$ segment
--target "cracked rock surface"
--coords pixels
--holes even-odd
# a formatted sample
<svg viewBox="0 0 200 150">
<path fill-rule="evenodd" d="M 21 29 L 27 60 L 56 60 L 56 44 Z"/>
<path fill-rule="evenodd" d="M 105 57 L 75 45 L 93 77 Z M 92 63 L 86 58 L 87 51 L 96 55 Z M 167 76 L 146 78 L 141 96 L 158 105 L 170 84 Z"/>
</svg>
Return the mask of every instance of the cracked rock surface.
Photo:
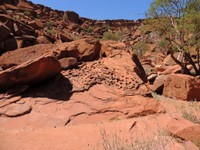
<svg viewBox="0 0 200 150">
<path fill-rule="evenodd" d="M 62 71 L 62 75 L 56 77 L 44 84 L 29 88 L 27 86 L 23 87 L 17 87 L 4 94 L 1 94 L 0 107 L 0 125 L 10 127 L 18 126 L 22 124 L 24 127 L 28 125 L 34 127 L 36 126 L 53 127 L 87 123 L 96 123 L 104 121 L 108 121 L 118 119 L 124 119 L 165 112 L 163 108 L 159 103 L 159 102 L 151 98 L 145 98 L 141 96 L 134 96 L 126 95 L 126 90 L 130 90 L 135 91 L 141 82 L 135 74 L 132 69 L 134 65 L 131 61 L 129 53 L 121 52 L 116 51 L 116 56 L 105 58 L 91 62 L 81 64 L 78 69 L 76 68 L 69 70 Z M 19 120 L 21 121 L 14 121 Z"/>
</svg>

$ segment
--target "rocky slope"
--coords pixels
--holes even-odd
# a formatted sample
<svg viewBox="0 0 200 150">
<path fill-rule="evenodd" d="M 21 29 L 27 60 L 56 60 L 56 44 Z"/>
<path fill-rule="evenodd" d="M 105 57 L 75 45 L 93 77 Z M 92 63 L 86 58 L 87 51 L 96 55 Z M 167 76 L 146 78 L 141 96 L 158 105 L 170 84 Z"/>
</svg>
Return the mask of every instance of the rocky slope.
<svg viewBox="0 0 200 150">
<path fill-rule="evenodd" d="M 1 13 L 0 17 L 1 25 L 1 31 L 3 36 L 0 38 L 1 44 L 1 52 L 3 52 L 36 44 L 59 43 L 72 41 L 78 39 L 84 38 L 90 36 L 90 37 L 101 38 L 104 32 L 109 31 L 117 31 L 122 32 L 125 34 L 132 32 L 133 33 L 137 30 L 138 26 L 142 23 L 139 21 L 135 22 L 126 20 L 120 20 L 110 21 L 112 20 L 101 21 L 93 20 L 79 17 L 79 15 L 74 12 L 68 11 L 64 12 L 62 11 L 52 10 L 51 8 L 45 7 L 41 5 L 36 5 L 32 3 L 25 0 L 19 0 L 15 1 L 11 0 L 12 1 L 3 1 L 0 8 Z"/>
<path fill-rule="evenodd" d="M 142 24 L 142 20 L 137 21 L 121 20 L 93 20 L 79 17 L 75 12 L 68 12 L 59 11 L 40 5 L 36 5 L 25 0 L 1 0 L 0 5 L 0 48 L 1 52 L 0 61 L 0 149 L 4 150 L 25 149 L 68 149 L 72 150 L 83 149 L 163 149 L 169 150 L 174 149 L 180 150 L 185 149 L 198 149 L 200 138 L 200 105 L 199 101 L 200 83 L 199 77 L 195 77 L 180 74 L 181 69 L 169 56 L 157 51 L 156 37 L 149 33 L 143 35 L 139 29 Z M 141 72 L 138 62 L 134 63 L 132 59 L 132 48 L 141 40 L 147 41 L 149 49 L 140 60 L 145 72 Z M 102 39 L 105 32 L 114 33 L 123 33 L 117 41 Z M 147 83 L 143 81 L 144 73 Z M 187 68 L 193 70 L 191 66 Z"/>
</svg>

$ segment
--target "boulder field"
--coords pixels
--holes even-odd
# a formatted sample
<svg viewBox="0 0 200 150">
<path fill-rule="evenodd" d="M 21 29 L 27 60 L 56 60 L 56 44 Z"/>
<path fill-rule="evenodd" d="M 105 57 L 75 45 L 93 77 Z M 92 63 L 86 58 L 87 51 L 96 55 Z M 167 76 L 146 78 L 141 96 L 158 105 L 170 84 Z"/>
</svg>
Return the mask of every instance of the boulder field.
<svg viewBox="0 0 200 150">
<path fill-rule="evenodd" d="M 139 29 L 142 24 L 142 20 L 135 21 L 123 20 L 94 20 L 80 17 L 77 13 L 69 11 L 59 11 L 24 0 L 1 0 L 0 5 L 0 108 L 0 150 L 32 149 L 37 150 L 44 149 L 57 150 L 81 150 L 96 149 L 100 150 L 127 149 L 192 150 L 198 150 L 200 146 L 200 77 L 181 74 L 181 67 L 174 62 L 169 55 L 159 52 L 155 44 L 148 34 L 142 36 Z M 134 44 L 145 37 L 148 42 L 150 48 L 141 58 L 134 53 Z M 104 32 L 123 33 L 122 37 L 118 40 L 103 40 Z M 192 72 L 193 68 L 189 64 L 187 68 Z"/>
</svg>

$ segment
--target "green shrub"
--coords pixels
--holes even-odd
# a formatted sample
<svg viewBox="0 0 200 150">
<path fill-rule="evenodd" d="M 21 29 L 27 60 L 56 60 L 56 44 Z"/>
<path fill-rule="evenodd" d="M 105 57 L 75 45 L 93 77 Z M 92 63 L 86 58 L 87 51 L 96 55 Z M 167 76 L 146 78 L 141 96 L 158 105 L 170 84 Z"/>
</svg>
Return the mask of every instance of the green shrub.
<svg viewBox="0 0 200 150">
<path fill-rule="evenodd" d="M 48 33 L 52 34 L 56 34 L 57 33 L 56 30 L 50 29 L 45 31 L 49 32 Z"/>
<path fill-rule="evenodd" d="M 54 23 L 52 21 L 48 21 L 46 24 L 46 26 L 50 29 L 53 27 Z"/>
<path fill-rule="evenodd" d="M 110 30 L 111 28 L 111 26 L 107 25 L 105 27 L 106 30 Z"/>
<path fill-rule="evenodd" d="M 20 17 L 21 16 L 17 15 L 13 17 L 17 20 L 21 19 L 20 18 Z"/>
<path fill-rule="evenodd" d="M 119 32 L 115 33 L 109 32 L 105 32 L 104 31 L 102 40 L 113 40 L 117 41 L 121 40 L 124 34 L 124 32 Z"/>
<path fill-rule="evenodd" d="M 169 45 L 170 45 L 169 41 L 165 40 L 166 39 L 161 39 L 158 44 L 159 49 L 163 52 L 167 52 L 169 49 Z"/>
<path fill-rule="evenodd" d="M 31 12 L 29 11 L 24 11 L 23 14 L 27 16 L 30 16 L 31 14 Z"/>
<path fill-rule="evenodd" d="M 187 112 L 185 109 L 183 112 L 182 110 L 182 117 L 194 123 L 196 123 L 200 124 L 200 118 L 197 118 L 199 117 L 193 114 L 195 113 L 191 112 Z"/>
<path fill-rule="evenodd" d="M 77 35 L 72 37 L 74 38 L 72 39 L 76 40 L 80 40 L 81 38 L 81 37 Z"/>
<path fill-rule="evenodd" d="M 88 33 L 92 33 L 94 29 L 91 27 L 90 27 L 86 30 Z"/>
<path fill-rule="evenodd" d="M 140 41 L 136 43 L 132 48 L 134 52 L 138 57 L 142 57 L 145 53 L 147 51 L 150 49 L 149 45 L 144 41 Z"/>
<path fill-rule="evenodd" d="M 38 14 L 35 16 L 39 19 L 42 17 L 40 16 L 42 15 Z"/>
</svg>

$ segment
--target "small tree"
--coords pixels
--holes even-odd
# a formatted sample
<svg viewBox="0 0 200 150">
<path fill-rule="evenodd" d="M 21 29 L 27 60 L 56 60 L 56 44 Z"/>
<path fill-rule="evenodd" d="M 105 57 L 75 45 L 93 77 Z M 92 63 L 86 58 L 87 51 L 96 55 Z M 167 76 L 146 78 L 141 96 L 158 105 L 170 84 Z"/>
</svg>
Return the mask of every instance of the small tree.
<svg viewBox="0 0 200 150">
<path fill-rule="evenodd" d="M 152 4 L 147 14 L 148 18 L 145 22 L 145 28 L 151 31 L 155 31 L 159 33 L 164 39 L 169 42 L 169 47 L 172 51 L 171 55 L 174 61 L 182 67 L 182 72 L 186 74 L 191 74 L 187 66 L 188 63 L 192 65 L 195 71 L 196 75 L 200 75 L 200 19 L 200 0 L 155 0 Z M 196 52 L 197 56 L 197 62 L 195 63 L 191 57 L 191 53 L 192 51 Z M 181 57 L 177 58 L 173 55 L 173 51 L 177 51 L 181 52 Z"/>
</svg>

